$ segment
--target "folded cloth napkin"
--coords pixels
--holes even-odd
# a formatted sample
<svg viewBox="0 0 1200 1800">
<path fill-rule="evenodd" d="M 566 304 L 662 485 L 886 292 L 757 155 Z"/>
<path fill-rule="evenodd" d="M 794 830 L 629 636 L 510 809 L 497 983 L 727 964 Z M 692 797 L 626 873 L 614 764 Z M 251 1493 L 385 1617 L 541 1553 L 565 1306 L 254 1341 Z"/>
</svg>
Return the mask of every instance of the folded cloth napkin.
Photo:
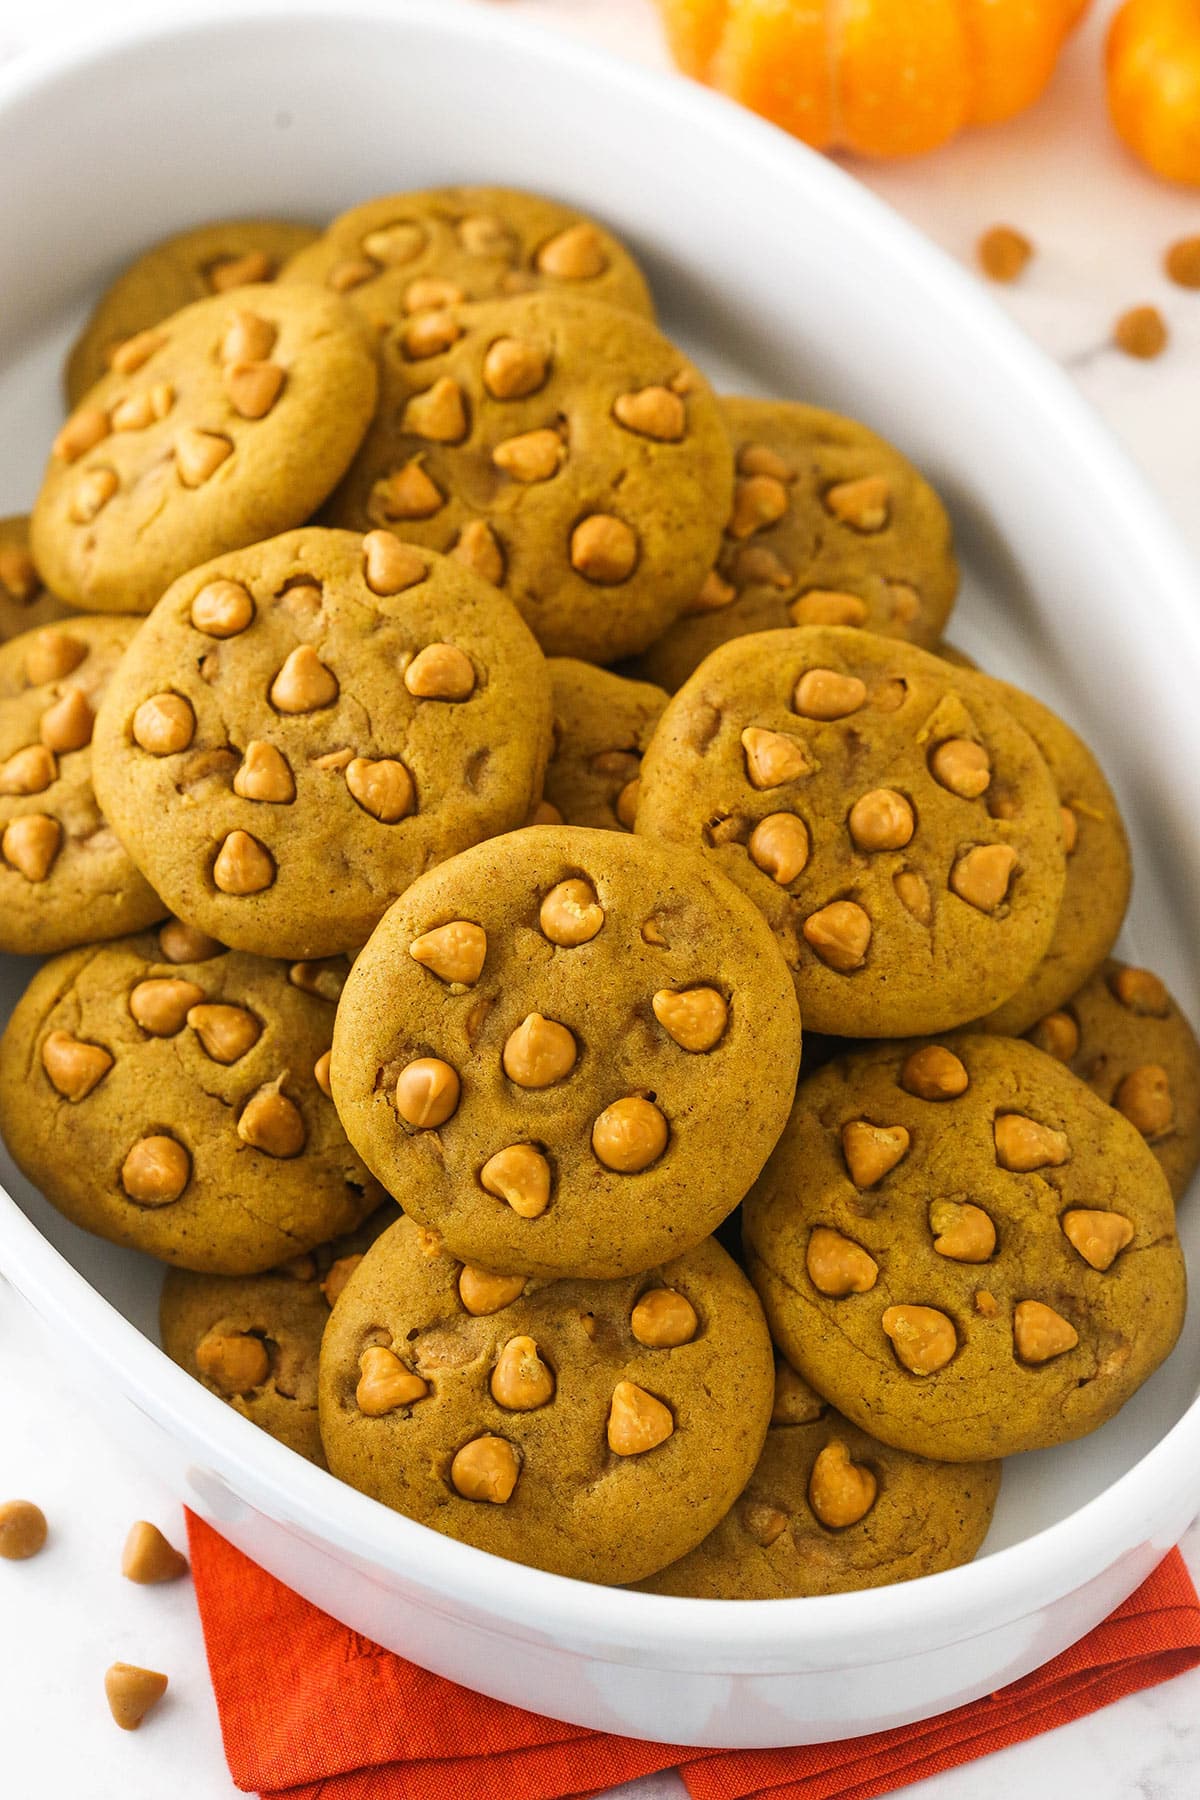
<svg viewBox="0 0 1200 1800">
<path fill-rule="evenodd" d="M 374 1645 L 294 1594 L 189 1513 L 188 1524 L 193 1572 L 229 1766 L 237 1786 L 271 1800 L 553 1800 L 593 1794 L 658 1769 L 677 1768 L 693 1800 L 866 1800 L 1070 1721 L 1200 1664 L 1200 1601 L 1179 1552 L 1173 1551 L 1137 1592 L 1087 1637 L 1039 1670 L 993 1695 L 926 1722 L 841 1742 L 780 1750 L 706 1751 L 629 1740 L 558 1723 L 464 1689 Z"/>
</svg>

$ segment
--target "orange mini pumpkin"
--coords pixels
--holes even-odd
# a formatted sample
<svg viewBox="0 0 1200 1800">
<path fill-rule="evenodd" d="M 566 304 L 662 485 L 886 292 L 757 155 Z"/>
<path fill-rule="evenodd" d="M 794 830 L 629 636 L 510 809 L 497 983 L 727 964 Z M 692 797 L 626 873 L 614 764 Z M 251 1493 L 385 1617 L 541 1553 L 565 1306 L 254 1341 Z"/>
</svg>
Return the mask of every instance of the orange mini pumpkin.
<svg viewBox="0 0 1200 1800">
<path fill-rule="evenodd" d="M 1066 37 L 1090 0 L 746 0 L 659 0 L 673 56 L 683 71 L 729 95 L 819 149 L 849 149 L 874 156 L 903 156 L 933 149 L 966 125 L 1004 120 L 1031 104 L 1047 85 Z"/>
<path fill-rule="evenodd" d="M 1116 129 L 1129 148 L 1155 173 L 1171 180 L 1200 185 L 1200 0 L 1127 0 L 1113 19 L 1107 42 L 1108 105 Z"/>
</svg>

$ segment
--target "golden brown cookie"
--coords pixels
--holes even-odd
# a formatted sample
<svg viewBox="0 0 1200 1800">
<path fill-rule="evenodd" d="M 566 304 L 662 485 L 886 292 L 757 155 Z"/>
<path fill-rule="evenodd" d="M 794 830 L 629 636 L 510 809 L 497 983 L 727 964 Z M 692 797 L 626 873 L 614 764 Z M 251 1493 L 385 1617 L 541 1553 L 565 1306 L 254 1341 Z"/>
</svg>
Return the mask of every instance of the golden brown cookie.
<svg viewBox="0 0 1200 1800">
<path fill-rule="evenodd" d="M 1000 1487 L 1001 1463 L 946 1464 L 899 1451 L 862 1431 L 825 1402 L 783 1362 L 776 1369 L 775 1405 L 762 1455 L 741 1498 L 701 1544 L 681 1560 L 638 1584 L 642 1591 L 717 1599 L 771 1599 L 855 1591 L 913 1579 L 970 1562 L 986 1536 Z"/>
<path fill-rule="evenodd" d="M 188 306 L 118 347 L 111 371 L 90 390 L 56 437 L 31 522 L 31 550 L 44 579 L 62 598 L 88 611 L 148 612 L 175 578 L 211 558 L 301 524 L 317 509 L 344 473 L 372 418 L 377 384 L 374 348 L 366 323 L 346 302 L 313 288 L 257 286 L 235 289 Z"/>
<path fill-rule="evenodd" d="M 25 631 L 32 630 L 70 615 L 72 610 L 45 587 L 34 565 L 29 549 L 28 517 L 22 515 L 0 518 L 0 643 Z"/>
<path fill-rule="evenodd" d="M 382 335 L 380 410 L 349 473 L 329 505 L 330 520 L 355 529 L 390 526 L 412 540 L 454 554 L 513 598 L 547 653 L 608 663 L 645 648 L 673 620 L 699 585 L 717 546 L 731 491 L 731 451 L 716 401 L 702 375 L 646 319 L 571 296 L 537 293 L 515 299 L 445 307 L 431 336 L 425 314 Z"/>
<path fill-rule="evenodd" d="M 163 1348 L 176 1363 L 245 1418 L 316 1465 L 326 1467 L 318 1420 L 318 1363 L 322 1334 L 338 1295 L 370 1244 L 397 1218 L 395 1207 L 384 1205 L 360 1228 L 264 1274 L 241 1276 L 208 1275 L 174 1268 L 166 1272 L 160 1303 L 160 1325 Z"/>
<path fill-rule="evenodd" d="M 417 318 L 417 330 L 437 330 L 436 316 L 448 303 L 506 297 L 537 288 L 599 300 L 650 318 L 654 309 L 644 277 L 626 248 L 610 231 L 575 209 L 536 194 L 490 186 L 453 186 L 377 197 L 340 214 L 317 240 L 297 253 L 283 271 L 282 281 L 316 282 L 353 300 L 374 324 Z"/>
<path fill-rule="evenodd" d="M 793 971 L 806 1028 L 839 1036 L 910 1035 L 963 1023 L 1007 998 L 1039 964 L 1049 944 L 1062 894 L 1064 854 L 1057 796 L 1048 770 L 1029 736 L 988 689 L 928 653 L 857 629 L 829 627 L 747 635 L 715 650 L 668 705 L 644 759 L 636 827 L 640 835 L 703 849 L 763 910 Z"/>
<path fill-rule="evenodd" d="M 976 1461 L 1073 1440 L 1109 1420 L 1172 1350 L 1184 1314 L 1185 1274 L 1168 1183 L 1137 1131 L 1058 1062 L 1024 1041 L 964 1033 L 941 1044 L 886 1044 L 837 1060 L 801 1084 L 789 1126 L 743 1211 L 749 1273 L 764 1302 L 775 1341 L 798 1372 L 861 1428 L 898 1448 L 947 1461 Z"/>
<path fill-rule="evenodd" d="M 674 692 L 712 650 L 736 636 L 794 625 L 856 626 L 933 649 L 952 609 L 959 584 L 950 521 L 936 493 L 900 452 L 862 424 L 816 407 L 784 401 L 725 398 L 720 404 L 735 447 L 737 472 L 733 506 L 716 563 L 689 600 L 683 616 L 640 659 L 638 673 Z"/>
<path fill-rule="evenodd" d="M 134 618 L 78 618 L 27 632 L 0 645 L 0 951 L 43 955 L 136 930 L 163 916 L 166 909 L 131 860 L 98 808 L 92 785 L 92 737 L 96 710 L 140 622 Z"/>
<path fill-rule="evenodd" d="M 1121 928 L 1129 900 L 1132 870 L 1128 841 L 1116 800 L 1094 755 L 1073 730 L 1046 705 L 1008 683 L 981 676 L 1034 741 L 1051 774 L 1061 805 L 1066 856 L 1066 879 L 1055 930 L 1043 959 L 1018 991 L 993 1012 L 978 1021 L 978 1027 L 1004 1035 L 1023 1034 L 1037 1019 L 1063 1005 L 1108 955 Z"/>
<path fill-rule="evenodd" d="M 1200 1159 L 1200 1046 L 1190 1024 L 1160 979 L 1149 970 L 1110 960 L 1061 1007 L 1046 1015 L 1026 1035 L 1042 1050 L 1064 1062 L 1102 1098 L 1122 1112 L 1139 1131 L 1156 1155 L 1177 1201 L 1184 1196 Z"/>
<path fill-rule="evenodd" d="M 114 682 L 97 726 L 96 765 L 102 803 L 127 847 L 175 912 L 227 943 L 263 954 L 315 957 L 360 946 L 390 902 L 422 871 L 472 842 L 523 823 L 541 787 L 550 729 L 549 684 L 538 646 L 507 600 L 459 565 L 378 531 L 366 537 L 310 527 L 230 555 L 189 573 L 165 595 Z"/>
<path fill-rule="evenodd" d="M 501 1272 L 614 1278 L 639 1271 L 702 1240 L 741 1199 L 780 1133 L 791 1102 L 800 1050 L 799 1020 L 788 973 L 757 911 L 704 859 L 618 833 L 542 826 L 483 843 L 418 879 L 388 913 L 355 964 L 339 1007 L 332 1075 L 338 1110 L 353 1142 L 412 1219 L 438 1230 L 453 1253 Z"/>
<path fill-rule="evenodd" d="M 0 1130 L 17 1164 L 63 1214 L 93 1233 L 184 1268 L 230 1275 L 260 1272 L 358 1225 L 385 1197 L 348 1144 L 328 1094 L 328 1060 L 335 1008 L 320 992 L 325 972 L 233 952 L 173 920 L 163 930 L 69 952 L 42 966 L 16 1006 L 0 1044 Z"/>
<path fill-rule="evenodd" d="M 128 266 L 101 298 L 69 356 L 65 372 L 67 401 L 73 408 L 109 368 L 112 354 L 119 346 L 194 301 L 244 286 L 272 281 L 283 263 L 316 237 L 316 228 L 279 220 L 233 220 L 194 227 L 158 243 Z"/>
<path fill-rule="evenodd" d="M 772 1399 L 771 1347 L 759 1304 L 743 1274 L 711 1240 L 637 1277 L 605 1282 L 565 1279 L 544 1283 L 498 1278 L 451 1260 L 433 1235 L 402 1218 L 371 1249 L 348 1281 L 325 1332 L 320 1369 L 321 1433 L 332 1473 L 398 1511 L 459 1540 L 516 1561 L 576 1578 L 611 1583 L 636 1580 L 684 1554 L 714 1526 L 744 1486 L 762 1446 Z"/>
<path fill-rule="evenodd" d="M 536 811 L 532 823 L 564 823 L 608 830 L 632 830 L 636 811 L 640 762 L 669 697 L 663 690 L 570 658 L 552 658 L 546 663 L 552 686 L 554 718 L 553 745 L 546 772 L 542 806 Z"/>
</svg>

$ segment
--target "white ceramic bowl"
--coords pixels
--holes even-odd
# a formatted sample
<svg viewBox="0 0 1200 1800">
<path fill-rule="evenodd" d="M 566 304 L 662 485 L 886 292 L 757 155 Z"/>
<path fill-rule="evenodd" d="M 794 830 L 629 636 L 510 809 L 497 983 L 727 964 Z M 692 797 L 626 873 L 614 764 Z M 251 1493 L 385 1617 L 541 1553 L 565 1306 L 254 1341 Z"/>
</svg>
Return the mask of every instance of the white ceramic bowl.
<svg viewBox="0 0 1200 1800">
<path fill-rule="evenodd" d="M 1128 947 L 1161 971 L 1197 1017 L 1194 896 L 1200 887 L 1200 617 L 1194 573 L 1162 512 L 1062 375 L 1016 334 L 974 284 L 837 170 L 721 100 L 502 21 L 494 11 L 416 4 L 301 9 L 287 18 L 179 26 L 16 67 L 0 78 L 0 252 L 4 265 L 0 347 L 0 513 L 28 505 L 56 415 L 56 370 L 70 330 L 100 282 L 155 236 L 213 215 L 282 212 L 319 218 L 374 192 L 470 178 L 549 188 L 609 218 L 646 261 L 667 324 L 725 386 L 817 399 L 867 419 L 908 449 L 952 502 L 968 577 L 955 638 L 1073 715 L 1103 753 L 1132 824 L 1139 877 Z M 1085 1442 L 1010 1462 L 989 1545 L 974 1565 L 897 1588 L 819 1599 L 735 1604 L 660 1598 L 584 1586 L 491 1558 L 387 1512 L 260 1434 L 172 1366 L 155 1345 L 156 1268 L 66 1226 L 0 1155 L 0 1264 L 124 1434 L 192 1506 L 257 1561 L 357 1630 L 468 1686 L 575 1723 L 691 1745 L 779 1745 L 847 1736 L 920 1718 L 993 1690 L 1055 1655 L 1128 1595 L 1181 1534 L 1200 1501 L 1199 1317 L 1193 1316 L 1177 1353 L 1114 1422 Z M 0 992 L 6 1010 L 30 971 L 11 958 Z M 1183 1208 L 1184 1238 L 1200 1252 L 1198 1210 Z"/>
</svg>

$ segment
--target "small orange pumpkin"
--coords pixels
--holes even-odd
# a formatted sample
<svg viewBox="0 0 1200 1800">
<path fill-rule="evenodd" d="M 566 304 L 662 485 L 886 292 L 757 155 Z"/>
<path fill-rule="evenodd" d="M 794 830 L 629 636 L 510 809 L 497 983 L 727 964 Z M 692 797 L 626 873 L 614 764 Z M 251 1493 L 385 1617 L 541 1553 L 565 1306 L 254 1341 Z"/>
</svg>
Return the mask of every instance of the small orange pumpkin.
<svg viewBox="0 0 1200 1800">
<path fill-rule="evenodd" d="M 1030 105 L 1047 85 L 1067 35 L 1085 11 L 1090 0 L 659 0 L 672 55 L 683 71 L 729 95 L 819 149 L 847 149 L 875 156 L 907 156 L 937 147 L 966 125 L 1004 120 Z"/>
<path fill-rule="evenodd" d="M 1200 186 L 1200 0 L 1126 0 L 1112 21 L 1106 51 L 1109 108 L 1116 130 L 1130 149 L 1156 174 L 1174 181 Z"/>
</svg>

